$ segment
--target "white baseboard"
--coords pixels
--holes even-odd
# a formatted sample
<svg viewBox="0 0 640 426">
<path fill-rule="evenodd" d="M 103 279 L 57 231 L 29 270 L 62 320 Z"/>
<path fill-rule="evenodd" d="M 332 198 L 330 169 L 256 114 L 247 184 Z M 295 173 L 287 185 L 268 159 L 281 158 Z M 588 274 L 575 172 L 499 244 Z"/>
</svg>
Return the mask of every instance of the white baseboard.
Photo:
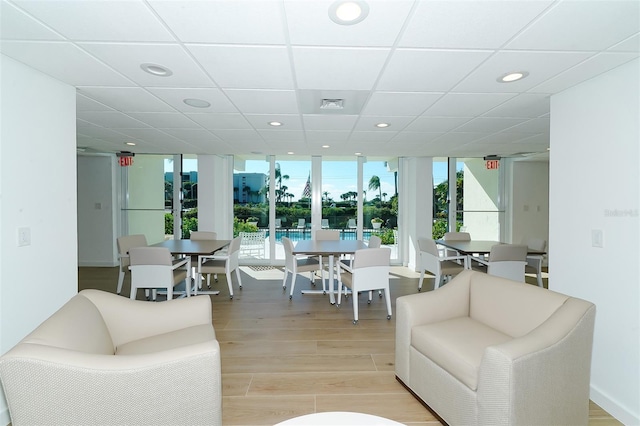
<svg viewBox="0 0 640 426">
<path fill-rule="evenodd" d="M 633 413 L 625 407 L 620 405 L 619 402 L 599 390 L 592 385 L 590 386 L 590 399 L 626 426 L 640 425 L 640 413 Z"/>
</svg>

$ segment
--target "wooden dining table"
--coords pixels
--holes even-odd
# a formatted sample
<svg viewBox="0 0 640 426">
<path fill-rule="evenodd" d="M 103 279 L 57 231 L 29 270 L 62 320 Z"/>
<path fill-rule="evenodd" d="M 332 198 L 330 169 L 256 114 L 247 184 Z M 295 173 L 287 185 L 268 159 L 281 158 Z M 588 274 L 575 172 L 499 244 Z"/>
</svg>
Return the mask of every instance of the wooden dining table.
<svg viewBox="0 0 640 426">
<path fill-rule="evenodd" d="M 328 290 L 331 304 L 335 304 L 334 259 L 336 255 L 353 254 L 358 250 L 368 248 L 367 244 L 360 240 L 302 240 L 297 243 L 292 251 L 292 255 L 303 254 L 317 256 L 328 256 L 329 282 L 329 288 Z M 323 292 L 320 290 L 303 290 L 302 293 L 307 294 L 312 293 L 317 294 Z"/>
<path fill-rule="evenodd" d="M 503 244 L 508 244 L 500 241 L 484 240 L 470 240 L 456 241 L 436 240 L 436 244 L 455 250 L 464 255 L 470 256 L 477 255 L 488 255 L 494 245 Z M 528 248 L 528 255 L 543 255 L 547 252 Z"/>
<path fill-rule="evenodd" d="M 191 259 L 201 255 L 212 255 L 216 252 L 228 246 L 232 240 L 201 240 L 179 239 L 170 239 L 151 245 L 154 247 L 163 247 L 168 249 L 172 255 L 189 257 L 190 261 L 190 267 L 194 267 L 191 264 Z M 199 291 L 200 276 L 197 272 L 191 275 L 194 279 L 192 295 L 205 294 L 219 294 L 219 291 Z"/>
</svg>

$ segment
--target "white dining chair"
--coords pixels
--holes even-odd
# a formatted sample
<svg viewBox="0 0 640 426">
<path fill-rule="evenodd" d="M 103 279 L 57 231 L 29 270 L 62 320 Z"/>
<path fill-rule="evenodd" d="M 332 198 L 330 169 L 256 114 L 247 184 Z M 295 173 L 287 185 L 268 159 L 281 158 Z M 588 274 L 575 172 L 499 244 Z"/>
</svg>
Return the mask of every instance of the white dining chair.
<svg viewBox="0 0 640 426">
<path fill-rule="evenodd" d="M 418 291 L 421 291 L 423 283 L 425 271 L 427 271 L 434 275 L 434 290 L 438 288 L 452 277 L 463 271 L 467 265 L 467 256 L 463 255 L 445 256 L 441 256 L 436 243 L 433 239 L 427 238 L 418 239 L 419 253 L 421 266 L 420 267 L 420 275 L 418 287 Z"/>
<path fill-rule="evenodd" d="M 283 282 L 283 291 L 286 291 L 286 283 L 289 272 L 292 275 L 289 299 L 292 299 L 296 282 L 297 274 L 304 272 L 310 272 L 310 282 L 314 284 L 314 272 L 322 269 L 322 265 L 317 257 L 312 257 L 301 255 L 294 255 L 292 252 L 294 247 L 292 241 L 286 237 L 282 237 L 281 241 L 283 245 L 285 253 L 285 262 Z"/>
<path fill-rule="evenodd" d="M 174 288 L 184 282 L 184 295 L 190 296 L 191 270 L 189 257 L 173 260 L 169 249 L 162 247 L 132 247 L 129 251 L 130 260 L 131 282 L 130 298 L 134 300 L 136 299 L 138 289 L 150 289 L 152 292 L 151 300 L 156 300 L 156 295 L 160 292 L 166 292 L 167 300 L 172 300 L 174 293 Z"/>
<path fill-rule="evenodd" d="M 228 246 L 228 251 L 226 255 L 202 255 L 198 256 L 198 275 L 207 274 L 225 274 L 227 281 L 229 291 L 230 299 L 233 299 L 233 291 L 232 272 L 235 272 L 240 290 L 242 290 L 242 283 L 239 268 L 239 254 L 241 242 L 241 237 L 235 237 Z M 211 284 L 207 282 L 208 287 Z"/>
<path fill-rule="evenodd" d="M 540 254 L 528 254 L 526 258 L 525 274 L 536 275 L 537 285 L 542 288 L 544 287 L 542 277 L 542 266 L 544 259 L 544 255 Z M 537 238 L 529 238 L 522 243 L 527 245 L 530 250 L 543 251 L 546 249 L 546 240 Z"/>
<path fill-rule="evenodd" d="M 488 260 L 481 259 L 476 257 L 471 257 L 471 260 L 476 262 L 480 265 L 473 267 L 473 269 L 486 272 L 487 274 L 501 277 L 520 282 L 525 282 L 525 267 L 528 248 L 526 245 L 506 244 L 496 244 L 491 249 Z"/>
<path fill-rule="evenodd" d="M 129 250 L 134 247 L 143 247 L 148 245 L 145 235 L 141 234 L 122 236 L 116 239 L 119 257 L 119 261 L 120 265 L 117 286 L 117 294 L 121 293 L 124 281 L 125 275 L 129 271 L 130 261 Z"/>
</svg>

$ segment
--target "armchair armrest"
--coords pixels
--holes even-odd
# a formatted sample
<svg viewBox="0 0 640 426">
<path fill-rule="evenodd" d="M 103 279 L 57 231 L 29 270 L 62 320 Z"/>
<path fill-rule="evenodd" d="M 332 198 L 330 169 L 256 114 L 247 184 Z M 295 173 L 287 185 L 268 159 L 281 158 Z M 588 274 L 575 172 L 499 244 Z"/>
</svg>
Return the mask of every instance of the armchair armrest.
<svg viewBox="0 0 640 426">
<path fill-rule="evenodd" d="M 95 290 L 83 290 L 80 294 L 88 298 L 99 310 L 111 335 L 114 345 L 118 346 L 131 341 L 158 334 L 165 333 L 196 325 L 211 324 L 212 317 L 210 297 L 200 296 L 172 300 L 160 303 L 151 303 L 144 301 L 139 301 Z"/>
<path fill-rule="evenodd" d="M 590 367 L 595 316 L 595 306 L 583 300 L 570 298 L 546 321 L 527 335 L 512 340 L 503 344 L 487 348 L 480 366 L 478 384 L 479 424 L 497 424 L 498 418 L 509 419 L 509 424 L 531 423 L 538 424 L 586 424 L 588 417 Z M 583 412 L 548 410 L 538 410 L 533 407 L 583 407 Z M 503 396 L 511 394 L 508 404 L 500 405 L 496 401 L 506 401 Z M 548 392 L 540 389 L 555 389 L 561 392 Z"/>
</svg>

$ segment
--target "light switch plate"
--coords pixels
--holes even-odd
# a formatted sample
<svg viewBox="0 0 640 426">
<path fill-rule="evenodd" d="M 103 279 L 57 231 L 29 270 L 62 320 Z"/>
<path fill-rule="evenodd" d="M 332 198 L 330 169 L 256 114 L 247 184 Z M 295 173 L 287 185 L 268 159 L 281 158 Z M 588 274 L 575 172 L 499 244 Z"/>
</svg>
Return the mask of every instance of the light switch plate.
<svg viewBox="0 0 640 426">
<path fill-rule="evenodd" d="M 19 247 L 24 246 L 29 246 L 31 243 L 30 227 L 22 227 L 18 229 L 18 245 Z"/>
<path fill-rule="evenodd" d="M 592 246 L 595 247 L 599 248 L 603 248 L 603 231 L 598 229 L 594 229 L 591 233 L 592 233 Z"/>
</svg>

